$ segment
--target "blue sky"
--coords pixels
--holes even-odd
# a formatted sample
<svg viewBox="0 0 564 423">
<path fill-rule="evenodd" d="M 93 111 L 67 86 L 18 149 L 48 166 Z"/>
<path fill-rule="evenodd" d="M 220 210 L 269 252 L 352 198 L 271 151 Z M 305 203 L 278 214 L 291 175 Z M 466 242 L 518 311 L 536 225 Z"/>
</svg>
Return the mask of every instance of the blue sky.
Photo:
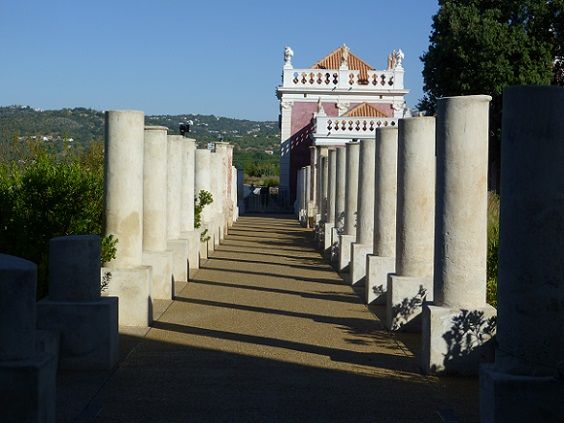
<svg viewBox="0 0 564 423">
<path fill-rule="evenodd" d="M 405 52 L 406 86 L 411 89 L 407 102 L 412 107 L 422 95 L 422 65 L 418 57 L 427 49 L 433 15 L 438 9 L 437 0 L 367 1 L 304 0 L 283 2 L 257 1 L 119 0 L 0 0 L 0 105 L 18 104 L 47 109 L 80 106 L 99 109 L 132 108 L 143 110 L 148 114 L 200 113 L 257 120 L 277 120 L 278 110 L 275 88 L 280 82 L 284 45 L 292 46 L 294 53 L 294 67 L 307 67 L 344 42 L 355 53 L 378 69 L 385 68 L 387 53 L 397 47 Z"/>
</svg>

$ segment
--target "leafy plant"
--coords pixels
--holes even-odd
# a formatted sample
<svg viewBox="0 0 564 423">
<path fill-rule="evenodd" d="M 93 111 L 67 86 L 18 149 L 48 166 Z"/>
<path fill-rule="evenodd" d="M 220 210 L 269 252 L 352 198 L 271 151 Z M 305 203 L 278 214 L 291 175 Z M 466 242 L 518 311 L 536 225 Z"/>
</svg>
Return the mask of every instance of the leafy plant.
<svg viewBox="0 0 564 423">
<path fill-rule="evenodd" d="M 194 216 L 194 225 L 196 229 L 202 228 L 201 227 L 202 212 L 206 206 L 213 203 L 213 195 L 209 192 L 205 190 L 200 190 L 196 199 L 195 197 Z M 200 234 L 200 242 L 206 242 L 211 238 L 208 234 L 208 229 L 204 229 Z"/>
</svg>

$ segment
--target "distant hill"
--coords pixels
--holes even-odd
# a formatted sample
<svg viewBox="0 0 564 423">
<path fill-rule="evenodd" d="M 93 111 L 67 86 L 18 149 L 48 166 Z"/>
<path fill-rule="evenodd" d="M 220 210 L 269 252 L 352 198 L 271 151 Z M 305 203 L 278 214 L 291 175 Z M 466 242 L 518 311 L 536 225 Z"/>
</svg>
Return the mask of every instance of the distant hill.
<svg viewBox="0 0 564 423">
<path fill-rule="evenodd" d="M 94 140 L 103 140 L 104 122 L 103 112 L 86 108 L 68 108 L 57 110 L 40 110 L 25 106 L 0 107 L 0 141 L 33 137 L 47 142 L 55 140 L 67 139 L 79 144 L 87 144 Z M 278 124 L 274 121 L 252 121 L 205 115 L 182 114 L 184 115 L 164 115 L 146 116 L 145 121 L 147 125 L 160 125 L 168 127 L 171 134 L 178 134 L 179 123 L 192 120 L 194 124 L 192 128 L 191 137 L 196 138 L 201 146 L 212 141 L 218 141 L 220 138 L 235 145 L 235 150 L 241 152 L 252 152 L 263 153 L 272 151 L 274 155 L 278 155 L 280 143 Z"/>
</svg>

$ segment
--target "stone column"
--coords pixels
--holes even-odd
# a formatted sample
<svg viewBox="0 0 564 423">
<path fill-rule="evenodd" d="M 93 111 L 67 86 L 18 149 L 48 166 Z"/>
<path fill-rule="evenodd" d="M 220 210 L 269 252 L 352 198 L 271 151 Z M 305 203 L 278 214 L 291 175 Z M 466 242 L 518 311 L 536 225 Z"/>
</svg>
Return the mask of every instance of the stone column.
<svg viewBox="0 0 564 423">
<path fill-rule="evenodd" d="M 237 221 L 239 217 L 238 196 L 238 171 L 236 167 L 232 165 L 231 172 L 231 205 L 233 209 L 233 213 L 232 224 L 233 224 Z"/>
<path fill-rule="evenodd" d="M 144 113 L 140 111 L 117 110 L 105 112 L 105 235 L 111 235 L 117 239 L 116 256 L 102 271 L 103 276 L 111 273 L 111 278 L 104 295 L 119 297 L 120 312 L 119 317 L 119 324 L 129 326 L 148 326 L 152 320 L 150 303 L 152 298 L 152 267 L 143 265 L 143 206 L 144 128 Z"/>
<path fill-rule="evenodd" d="M 36 313 L 36 265 L 26 260 L 12 256 L 0 254 L 0 406 L 2 421 L 11 422 L 55 422 L 56 382 L 57 356 L 38 350 L 37 346 Z"/>
<path fill-rule="evenodd" d="M 152 298 L 158 299 L 172 300 L 172 270 L 173 262 L 172 251 L 167 251 L 167 192 L 164 188 L 167 184 L 167 165 L 168 161 L 167 152 L 167 136 L 168 128 L 159 126 L 146 126 L 144 133 L 143 198 L 143 264 L 147 265 L 152 267 Z"/>
<path fill-rule="evenodd" d="M 217 158 L 217 163 L 219 167 L 218 172 L 218 180 L 217 191 L 219 198 L 218 207 L 221 212 L 222 218 L 219 222 L 220 226 L 220 238 L 222 241 L 227 233 L 227 229 L 231 220 L 232 222 L 232 208 L 229 201 L 231 194 L 231 178 L 230 174 L 232 163 L 233 146 L 225 142 L 215 143 Z"/>
<path fill-rule="evenodd" d="M 373 303 L 382 304 L 386 302 L 386 291 L 388 275 L 395 271 L 396 228 L 397 177 L 398 131 L 397 127 L 386 127 L 376 129 L 376 146 L 374 213 L 373 254 L 368 256 L 366 266 L 366 291 L 367 304 Z"/>
<path fill-rule="evenodd" d="M 118 343 L 118 297 L 101 297 L 100 270 L 100 237 L 92 235 L 80 235 L 54 238 L 49 241 L 49 296 L 37 302 L 37 328 L 52 331 L 60 335 L 59 354 L 59 369 L 112 369 L 117 363 L 119 354 Z"/>
<path fill-rule="evenodd" d="M 189 269 L 199 269 L 199 253 L 200 245 L 199 232 L 195 230 L 194 223 L 195 177 L 195 168 L 196 140 L 188 138 L 183 138 L 182 147 L 181 178 L 180 238 L 188 240 L 189 249 L 188 254 L 188 263 Z"/>
<path fill-rule="evenodd" d="M 564 350 L 564 314 L 562 306 L 564 295 L 564 122 L 561 117 L 564 106 L 564 91 L 559 87 L 508 87 L 503 94 L 503 112 L 501 158 L 501 192 L 497 338 L 495 365 L 482 365 L 480 377 L 480 420 L 485 423 L 506 422 L 561 421 L 564 414 L 564 383 L 562 377 Z"/>
<path fill-rule="evenodd" d="M 244 173 L 243 169 L 237 169 L 237 202 L 239 210 L 238 211 L 239 215 L 243 214 L 245 213 L 244 190 Z"/>
<path fill-rule="evenodd" d="M 185 137 L 178 135 L 168 135 L 167 140 L 168 146 L 167 153 L 168 161 L 167 184 L 167 241 L 168 249 L 173 252 L 173 270 L 174 282 L 188 282 L 188 268 L 189 246 L 188 240 L 181 238 L 181 224 L 182 192 L 183 173 L 182 169 L 183 159 L 183 148 Z"/>
<path fill-rule="evenodd" d="M 316 221 L 317 209 L 316 202 L 317 196 L 318 174 L 318 149 L 314 146 L 310 146 L 310 181 L 308 213 L 308 220 L 309 218 L 308 226 L 315 229 Z"/>
<path fill-rule="evenodd" d="M 221 154 L 216 151 L 211 153 L 210 158 L 210 164 L 211 172 L 210 176 L 211 184 L 211 191 L 213 198 L 213 203 L 209 206 L 211 210 L 213 217 L 209 227 L 209 231 L 213 235 L 214 249 L 219 246 L 222 239 L 222 222 L 224 221 L 223 206 L 223 198 L 221 194 L 221 185 L 223 181 L 222 168 L 222 159 Z"/>
<path fill-rule="evenodd" d="M 488 129 L 489 96 L 471 96 L 443 98 L 438 101 L 436 136 L 436 206 L 434 262 L 434 305 L 423 304 L 423 368 L 427 372 L 477 373 L 480 354 L 495 332 L 495 309 L 486 304 L 487 207 Z"/>
<path fill-rule="evenodd" d="M 339 147 L 337 150 L 336 173 L 335 202 L 335 225 L 332 231 L 331 240 L 331 260 L 337 267 L 339 255 L 338 256 L 339 236 L 343 234 L 345 218 L 345 199 L 346 177 L 346 147 Z"/>
<path fill-rule="evenodd" d="M 351 142 L 346 144 L 346 157 L 345 206 L 344 229 L 343 233 L 339 238 L 339 253 L 338 270 L 342 272 L 349 272 L 349 268 L 351 255 L 351 245 L 356 239 L 356 223 L 359 169 L 359 163 L 360 143 L 356 142 Z"/>
<path fill-rule="evenodd" d="M 332 242 L 332 231 L 335 224 L 336 194 L 336 173 L 337 151 L 334 149 L 330 149 L 328 155 L 328 167 L 327 172 L 328 176 L 327 201 L 327 216 L 324 229 L 324 253 L 325 257 L 330 259 Z"/>
<path fill-rule="evenodd" d="M 319 173 L 320 177 L 319 192 L 320 192 L 319 207 L 319 220 L 317 230 L 317 244 L 319 249 L 324 250 L 324 243 L 325 239 L 324 232 L 325 225 L 327 212 L 327 200 L 328 178 L 328 156 L 320 156 L 320 169 Z"/>
<path fill-rule="evenodd" d="M 304 174 L 304 196 L 305 218 L 305 222 L 304 227 L 310 227 L 310 214 L 309 216 L 310 208 L 309 208 L 311 193 L 311 165 L 309 165 L 304 168 L 305 169 Z"/>
<path fill-rule="evenodd" d="M 353 285 L 365 282 L 367 256 L 373 252 L 374 203 L 375 181 L 375 139 L 360 140 L 359 186 L 357 196 L 357 216 L 356 241 L 351 245 L 350 283 Z"/>
<path fill-rule="evenodd" d="M 195 189 L 195 196 L 197 200 L 200 192 L 205 191 L 212 193 L 211 182 L 211 152 L 207 149 L 197 149 L 196 152 Z M 214 247 L 213 233 L 210 229 L 213 217 L 212 204 L 204 207 L 201 213 L 201 221 L 199 227 L 196 228 L 203 239 L 209 238 L 209 241 L 200 242 L 200 256 L 205 259 L 208 257 L 208 251 L 213 251 Z"/>
<path fill-rule="evenodd" d="M 392 330 L 402 329 L 420 331 L 420 322 L 412 319 L 420 315 L 422 303 L 433 299 L 433 264 L 435 185 L 435 117 L 416 117 L 399 120 L 397 188 L 396 237 L 396 273 L 389 276 L 387 288 L 387 327 Z"/>
</svg>

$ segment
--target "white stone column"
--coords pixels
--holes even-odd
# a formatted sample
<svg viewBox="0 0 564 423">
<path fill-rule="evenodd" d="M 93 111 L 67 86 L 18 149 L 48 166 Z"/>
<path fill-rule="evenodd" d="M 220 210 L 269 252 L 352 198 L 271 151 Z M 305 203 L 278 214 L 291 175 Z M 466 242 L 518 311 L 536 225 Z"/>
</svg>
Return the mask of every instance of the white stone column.
<svg viewBox="0 0 564 423">
<path fill-rule="evenodd" d="M 244 170 L 242 169 L 237 169 L 237 202 L 239 210 L 238 213 L 240 215 L 245 213 L 244 190 Z"/>
<path fill-rule="evenodd" d="M 309 216 L 309 208 L 311 193 L 311 165 L 309 165 L 304 167 L 304 197 L 305 219 L 304 226 L 308 228 L 310 223 Z"/>
<path fill-rule="evenodd" d="M 76 235 L 59 237 L 51 239 L 49 245 L 49 296 L 37 302 L 37 328 L 57 333 L 60 337 L 58 360 L 60 369 L 69 369 L 108 370 L 114 368 L 117 363 L 119 355 L 118 340 L 118 297 L 101 297 L 100 270 L 100 237 L 96 235 Z"/>
<path fill-rule="evenodd" d="M 374 203 L 375 183 L 375 139 L 360 140 L 360 151 L 359 155 L 360 159 L 359 170 L 359 186 L 357 196 L 357 216 L 356 241 L 351 245 L 350 283 L 353 285 L 361 283 L 365 281 L 367 256 L 373 252 Z"/>
<path fill-rule="evenodd" d="M 423 368 L 427 372 L 477 373 L 480 351 L 495 332 L 495 309 L 486 304 L 487 207 L 488 127 L 489 96 L 477 95 L 476 96 L 454 97 L 439 99 L 437 113 L 436 155 L 437 159 L 434 267 L 434 305 L 423 304 Z"/>
<path fill-rule="evenodd" d="M 221 230 L 221 239 L 222 241 L 227 233 L 228 228 L 232 223 L 232 217 L 233 211 L 230 203 L 231 193 L 231 173 L 233 150 L 233 146 L 225 142 L 215 144 L 216 148 L 216 152 L 219 156 L 218 159 L 220 170 L 218 184 L 218 194 L 220 198 L 221 211 L 223 220 L 220 222 Z"/>
<path fill-rule="evenodd" d="M 398 131 L 397 127 L 377 128 L 376 133 L 375 155 L 376 159 L 375 168 L 374 222 L 373 241 L 373 254 L 367 256 L 366 271 L 366 285 L 365 289 L 367 304 L 373 303 L 382 304 L 386 301 L 386 291 L 388 275 L 395 271 L 396 227 L 397 179 L 397 157 Z"/>
<path fill-rule="evenodd" d="M 349 272 L 349 268 L 351 256 L 351 245 L 356 239 L 356 223 L 357 205 L 359 169 L 359 163 L 360 143 L 356 142 L 351 142 L 346 144 L 346 169 L 345 192 L 345 213 L 343 234 L 339 238 L 339 253 L 338 270 L 342 272 Z"/>
<path fill-rule="evenodd" d="M 152 298 L 152 267 L 143 265 L 143 206 L 144 128 L 144 113 L 140 111 L 117 110 L 105 112 L 105 234 L 114 236 L 117 240 L 116 249 L 116 257 L 101 270 L 103 275 L 112 274 L 104 295 L 119 297 L 120 312 L 119 317 L 119 324 L 129 326 L 147 326 L 152 320 L 150 302 Z"/>
<path fill-rule="evenodd" d="M 222 222 L 224 221 L 223 204 L 223 197 L 221 191 L 221 186 L 223 181 L 222 162 L 221 153 L 215 152 L 210 153 L 210 164 L 211 172 L 210 176 L 211 184 L 211 191 L 213 198 L 213 202 L 210 206 L 213 216 L 209 229 L 212 235 L 213 233 L 214 249 L 219 246 L 223 237 L 222 232 L 223 227 Z"/>
<path fill-rule="evenodd" d="M 198 199 L 200 191 L 206 191 L 212 194 L 211 179 L 211 152 L 207 149 L 196 149 L 195 188 L 195 198 Z M 200 242 L 200 257 L 206 260 L 209 251 L 213 251 L 214 247 L 214 235 L 210 229 L 212 225 L 213 215 L 213 204 L 204 207 L 201 213 L 201 218 L 200 227 L 196 229 L 204 239 L 209 237 L 209 241 Z"/>
<path fill-rule="evenodd" d="M 283 100 L 281 103 L 280 113 L 281 123 L 281 129 L 280 133 L 281 137 L 280 154 L 280 188 L 282 192 L 286 193 L 288 199 L 290 196 L 290 174 L 291 152 L 292 120 L 291 121 L 293 101 Z"/>
<path fill-rule="evenodd" d="M 238 171 L 236 167 L 232 165 L 231 172 L 231 206 L 233 210 L 233 215 L 231 223 L 233 224 L 237 221 L 239 217 L 238 196 Z"/>
<path fill-rule="evenodd" d="M 4 422 L 55 422 L 56 384 L 57 358 L 55 354 L 50 354 L 38 348 L 38 334 L 36 328 L 36 282 L 37 272 L 36 265 L 26 260 L 12 256 L 0 254 L 0 413 Z"/>
<path fill-rule="evenodd" d="M 324 253 L 325 257 L 330 259 L 332 242 L 332 231 L 335 225 L 336 195 L 336 174 L 337 152 L 334 148 L 328 151 L 327 186 L 327 216 L 324 229 Z"/>
<path fill-rule="evenodd" d="M 152 267 L 152 285 L 151 289 L 153 299 L 172 300 L 172 276 L 173 256 L 172 251 L 167 251 L 167 192 L 165 188 L 167 184 L 167 172 L 168 155 L 167 136 L 168 128 L 159 126 L 146 126 L 144 132 L 143 197 L 143 264 L 147 265 Z"/>
<path fill-rule="evenodd" d="M 328 156 L 323 155 L 320 157 L 319 176 L 319 219 L 317 229 L 317 247 L 324 251 L 324 244 L 325 240 L 324 231 L 326 219 L 327 211 L 327 200 L 328 178 Z"/>
<path fill-rule="evenodd" d="M 501 189 L 499 275 L 497 298 L 498 310 L 495 364 L 482 365 L 480 376 L 480 416 L 483 423 L 509 422 L 561 421 L 564 414 L 564 384 L 562 377 L 564 350 L 564 313 L 562 308 L 564 295 L 564 122 L 561 117 L 564 106 L 564 90 L 559 87 L 509 87 L 504 91 L 501 154 Z"/>
<path fill-rule="evenodd" d="M 200 241 L 199 232 L 194 229 L 195 172 L 196 140 L 188 138 L 182 138 L 181 184 L 180 238 L 188 240 L 189 249 L 188 254 L 188 263 L 189 269 L 199 269 L 199 257 Z"/>
<path fill-rule="evenodd" d="M 318 149 L 314 146 L 310 146 L 310 164 L 311 168 L 310 173 L 310 195 L 308 209 L 308 227 L 315 228 L 316 223 L 317 208 L 317 204 L 316 202 L 318 194 L 317 195 L 318 175 Z"/>
<path fill-rule="evenodd" d="M 345 215 L 345 199 L 346 177 L 346 147 L 339 147 L 337 150 L 336 173 L 335 202 L 335 225 L 332 230 L 331 239 L 331 260 L 337 267 L 339 257 L 338 253 L 339 247 L 339 236 L 342 235 L 344 229 Z"/>
<path fill-rule="evenodd" d="M 398 329 L 420 331 L 420 322 L 414 319 L 420 315 L 422 303 L 433 299 L 433 258 L 434 236 L 435 180 L 435 117 L 416 117 L 399 120 L 396 232 L 396 273 L 389 276 L 387 288 L 387 327 L 392 330 Z"/>
<path fill-rule="evenodd" d="M 181 238 L 181 216 L 183 171 L 182 167 L 183 161 L 183 146 L 185 138 L 179 135 L 167 135 L 167 142 L 168 146 L 167 155 L 168 159 L 167 182 L 167 241 L 168 249 L 173 252 L 173 274 L 175 282 L 188 282 L 188 268 L 189 246 L 188 240 Z"/>
</svg>

